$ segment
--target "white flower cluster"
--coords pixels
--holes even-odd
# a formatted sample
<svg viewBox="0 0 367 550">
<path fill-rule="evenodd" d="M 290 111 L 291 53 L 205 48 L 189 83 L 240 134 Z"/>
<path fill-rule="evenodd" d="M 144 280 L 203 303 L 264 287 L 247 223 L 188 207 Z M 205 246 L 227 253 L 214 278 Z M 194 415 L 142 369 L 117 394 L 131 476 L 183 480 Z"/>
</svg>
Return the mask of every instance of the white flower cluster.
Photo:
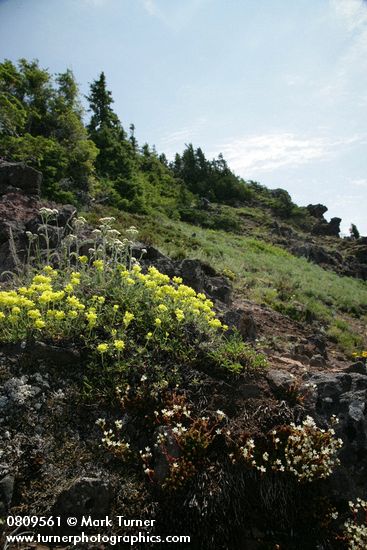
<svg viewBox="0 0 367 550">
<path fill-rule="evenodd" d="M 345 529 L 348 540 L 348 550 L 365 550 L 367 547 L 367 502 L 359 498 L 358 497 L 356 503 L 349 502 L 350 509 L 354 516 L 354 518 L 347 521 L 344 524 Z M 358 520 L 358 516 L 362 518 L 360 523 Z"/>
<path fill-rule="evenodd" d="M 246 441 L 246 442 L 244 446 L 240 447 L 240 451 L 242 456 L 245 460 L 246 461 L 250 461 L 252 465 L 256 466 L 256 462 L 253 461 L 254 455 L 255 444 L 253 439 L 251 438 Z"/>
<path fill-rule="evenodd" d="M 153 470 L 149 467 L 150 459 L 151 461 L 153 454 L 152 456 L 151 450 L 149 446 L 148 446 L 143 450 L 145 451 L 141 450 L 139 451 L 140 457 L 143 463 L 143 465 L 144 473 L 149 476 L 153 474 Z"/>
<path fill-rule="evenodd" d="M 59 213 L 60 212 L 56 209 L 52 209 L 45 207 L 41 207 L 39 211 L 39 213 L 43 219 L 49 219 L 58 215 Z"/>
<path fill-rule="evenodd" d="M 341 439 L 336 439 L 334 429 L 324 430 L 317 427 L 313 418 L 308 416 L 299 427 L 291 423 L 292 432 L 288 439 L 284 452 L 286 463 L 286 469 L 295 475 L 299 481 L 312 481 L 317 478 L 325 478 L 331 475 L 335 466 L 339 464 L 337 454 L 343 443 Z"/>
<path fill-rule="evenodd" d="M 86 219 L 84 217 L 80 216 L 76 217 L 72 220 L 72 225 L 73 227 L 76 231 L 77 232 L 83 228 L 87 223 Z"/>
<path fill-rule="evenodd" d="M 121 420 L 117 420 L 114 422 L 115 430 L 109 429 L 106 428 L 106 421 L 102 418 L 98 418 L 96 423 L 103 431 L 103 437 L 101 441 L 106 448 L 112 450 L 123 452 L 128 451 L 130 447 L 129 443 L 125 442 L 121 437 L 116 434 L 116 431 L 122 430 L 123 424 Z"/>
<path fill-rule="evenodd" d="M 162 416 L 163 420 L 167 420 L 171 419 L 175 417 L 179 417 L 183 416 L 187 418 L 191 418 L 191 412 L 189 408 L 188 408 L 186 404 L 180 405 L 182 404 L 174 404 L 171 409 L 164 408 L 160 412 Z M 155 410 L 155 416 L 157 417 L 159 416 L 159 412 Z"/>
<path fill-rule="evenodd" d="M 338 451 L 343 444 L 342 440 L 336 438 L 334 429 L 325 430 L 318 428 L 313 418 L 308 416 L 301 425 L 290 424 L 290 431 L 284 439 L 284 432 L 271 431 L 271 441 L 268 451 L 257 451 L 254 439 L 248 439 L 244 445 L 239 448 L 241 458 L 249 465 L 262 473 L 270 471 L 281 472 L 291 472 L 299 482 L 310 482 L 315 479 L 328 477 L 339 463 L 337 456 Z M 228 456 L 234 464 L 236 461 L 233 452 Z M 332 417 L 332 423 L 336 423 L 336 419 Z"/>
</svg>

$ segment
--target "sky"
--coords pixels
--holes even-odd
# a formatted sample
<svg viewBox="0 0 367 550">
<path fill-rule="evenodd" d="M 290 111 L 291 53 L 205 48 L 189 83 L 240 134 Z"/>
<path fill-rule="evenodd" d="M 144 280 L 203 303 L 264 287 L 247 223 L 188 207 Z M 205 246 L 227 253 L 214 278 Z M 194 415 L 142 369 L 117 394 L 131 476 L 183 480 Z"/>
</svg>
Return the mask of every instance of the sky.
<svg viewBox="0 0 367 550">
<path fill-rule="evenodd" d="M 367 234 L 367 220 L 363 205 L 367 200 L 367 0 L 0 0 L 0 59 L 38 58 L 41 66 L 55 74 L 71 67 L 80 86 L 81 93 L 86 94 L 90 83 L 104 71 L 115 101 L 114 108 L 126 129 L 134 122 L 139 143 L 148 142 L 170 158 L 189 143 L 202 148 L 210 159 L 222 152 L 236 174 L 274 188 L 285 188 L 297 204 L 322 203 L 329 207 L 326 217 L 338 216 L 343 219 L 342 229 L 345 234 L 353 221 L 363 234 Z"/>
</svg>

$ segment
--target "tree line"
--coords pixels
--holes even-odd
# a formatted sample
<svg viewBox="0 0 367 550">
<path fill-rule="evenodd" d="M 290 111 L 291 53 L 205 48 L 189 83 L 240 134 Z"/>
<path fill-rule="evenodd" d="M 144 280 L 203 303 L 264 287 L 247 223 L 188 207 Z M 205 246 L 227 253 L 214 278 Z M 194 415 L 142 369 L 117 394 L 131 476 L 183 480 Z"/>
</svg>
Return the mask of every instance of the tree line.
<svg viewBox="0 0 367 550">
<path fill-rule="evenodd" d="M 146 143 L 140 147 L 135 136 L 135 125 L 131 124 L 127 133 L 113 108 L 113 99 L 103 72 L 92 82 L 87 97 L 89 120 L 85 125 L 85 114 L 76 80 L 71 70 L 55 75 L 40 66 L 37 60 L 20 59 L 17 64 L 7 59 L 0 64 L 0 157 L 13 161 L 23 161 L 44 172 L 44 195 L 49 198 L 66 202 L 82 202 L 92 195 L 97 199 L 131 211 L 145 212 L 151 207 L 159 207 L 168 210 L 189 204 L 194 196 L 201 196 L 213 201 L 227 203 L 242 202 L 249 198 L 250 188 L 232 172 L 221 154 L 216 159 L 208 160 L 201 149 L 188 144 L 182 154 L 177 154 L 172 162 L 168 162 L 164 154 L 159 154 Z"/>
</svg>

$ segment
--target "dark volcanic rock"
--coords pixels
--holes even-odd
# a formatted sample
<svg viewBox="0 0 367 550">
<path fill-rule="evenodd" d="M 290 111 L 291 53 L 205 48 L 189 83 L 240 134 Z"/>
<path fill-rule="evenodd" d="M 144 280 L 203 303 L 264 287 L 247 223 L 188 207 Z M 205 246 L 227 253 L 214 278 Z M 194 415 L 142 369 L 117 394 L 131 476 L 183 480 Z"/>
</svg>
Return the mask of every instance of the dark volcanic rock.
<svg viewBox="0 0 367 550">
<path fill-rule="evenodd" d="M 164 439 L 165 440 L 164 447 L 160 445 L 154 448 L 154 479 L 159 482 L 162 483 L 169 473 L 170 469 L 170 463 L 167 457 L 174 458 L 179 458 L 181 454 L 181 450 L 173 433 L 172 433 L 164 426 L 160 426 L 155 430 L 156 437 L 165 434 Z"/>
<path fill-rule="evenodd" d="M 314 204 L 310 204 L 306 207 L 308 211 L 312 216 L 321 220 L 324 220 L 324 215 L 327 211 L 329 209 L 325 206 L 321 204 L 317 204 L 313 205 Z"/>
<path fill-rule="evenodd" d="M 345 372 L 362 374 L 367 376 L 367 368 L 365 363 L 361 361 L 359 361 L 349 366 L 346 370 L 345 368 Z"/>
<path fill-rule="evenodd" d="M 358 261 L 362 263 L 367 264 L 367 246 L 358 244 L 359 245 L 354 248 L 354 256 Z"/>
<path fill-rule="evenodd" d="M 0 165 L 0 195 L 6 194 L 10 191 L 18 189 L 22 190 L 25 193 L 31 195 L 40 195 L 42 180 L 43 178 L 42 173 L 22 163 L 1 162 Z"/>
<path fill-rule="evenodd" d="M 108 515 L 112 495 L 110 490 L 109 483 L 105 480 L 98 478 L 81 477 L 75 480 L 66 488 L 59 493 L 51 510 L 51 515 L 60 516 L 65 519 L 70 516 L 80 518 L 83 516 L 92 516 L 92 518 L 101 518 Z"/>
<path fill-rule="evenodd" d="M 0 480 L 0 516 L 5 516 L 9 510 L 13 496 L 14 486 L 14 478 L 12 475 L 8 474 Z"/>
<path fill-rule="evenodd" d="M 225 313 L 223 321 L 231 328 L 236 328 L 244 339 L 249 340 L 255 340 L 257 336 L 257 326 L 253 315 L 251 311 L 242 309 L 231 309 Z"/>
<path fill-rule="evenodd" d="M 231 302 L 232 292 L 232 288 L 227 278 L 218 276 L 219 277 L 211 277 L 206 279 L 204 289 L 213 299 L 218 300 L 222 302 L 228 306 Z"/>
<path fill-rule="evenodd" d="M 49 365 L 64 366 L 69 366 L 78 365 L 81 361 L 81 355 L 78 349 L 66 348 L 55 346 L 38 341 L 27 345 L 23 351 L 32 356 L 33 360 L 39 360 L 43 361 Z"/>
<path fill-rule="evenodd" d="M 330 222 L 322 221 L 318 223 L 312 228 L 312 232 L 314 235 L 339 237 L 340 232 L 340 228 L 341 218 L 335 217 L 331 218 Z"/>
<path fill-rule="evenodd" d="M 311 413 L 320 425 L 326 426 L 331 416 L 336 415 L 339 421 L 335 432 L 343 441 L 343 446 L 340 453 L 341 466 L 337 468 L 330 480 L 331 490 L 335 498 L 341 501 L 353 500 L 357 497 L 367 498 L 367 490 L 365 481 L 367 473 L 367 377 L 364 373 L 322 373 L 311 376 L 308 382 L 314 389 L 313 403 Z"/>
<path fill-rule="evenodd" d="M 324 248 L 318 245 L 313 244 L 309 243 L 294 246 L 291 250 L 291 253 L 299 257 L 304 257 L 313 262 L 319 264 L 337 265 L 343 261 L 343 259 L 340 253 L 333 251 L 328 251 Z"/>
<path fill-rule="evenodd" d="M 181 262 L 180 268 L 181 276 L 185 284 L 192 287 L 198 292 L 202 292 L 204 289 L 204 277 L 205 277 L 202 264 L 199 260 L 186 259 Z"/>
<path fill-rule="evenodd" d="M 268 381 L 270 387 L 276 394 L 280 392 L 281 393 L 287 392 L 295 382 L 295 379 L 293 375 L 287 372 L 273 369 L 272 369 L 267 372 L 266 377 Z"/>
</svg>

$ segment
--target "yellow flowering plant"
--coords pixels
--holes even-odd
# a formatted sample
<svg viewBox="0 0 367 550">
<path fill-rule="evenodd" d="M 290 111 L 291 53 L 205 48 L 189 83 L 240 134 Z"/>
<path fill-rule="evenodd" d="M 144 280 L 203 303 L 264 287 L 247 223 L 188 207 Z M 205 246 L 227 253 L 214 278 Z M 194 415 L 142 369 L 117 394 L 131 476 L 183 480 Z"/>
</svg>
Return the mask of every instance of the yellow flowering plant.
<svg viewBox="0 0 367 550">
<path fill-rule="evenodd" d="M 185 284 L 179 276 L 171 278 L 152 265 L 144 272 L 138 261 L 131 256 L 132 241 L 128 239 L 121 240 L 112 228 L 113 218 L 103 218 L 98 229 L 94 231 L 95 245 L 89 257 L 79 254 L 78 231 L 84 222 L 74 224 L 73 252 L 68 238 L 69 252 L 75 256 L 56 268 L 48 264 L 37 269 L 33 274 L 28 270 L 20 285 L 11 290 L 0 290 L 0 339 L 4 342 L 30 341 L 36 339 L 67 346 L 75 344 L 84 349 L 87 357 L 94 356 L 93 363 L 97 370 L 102 363 L 104 369 L 116 374 L 134 369 L 135 362 L 172 365 L 172 361 L 188 365 L 202 354 L 202 360 L 206 362 L 207 354 L 203 347 L 218 350 L 228 338 L 224 336 L 227 329 L 216 315 L 213 302 L 203 293 L 199 293 Z M 129 229 L 128 234 L 131 238 L 136 236 L 136 228 Z M 217 356 L 217 363 L 222 362 L 224 367 L 229 366 Z"/>
</svg>

